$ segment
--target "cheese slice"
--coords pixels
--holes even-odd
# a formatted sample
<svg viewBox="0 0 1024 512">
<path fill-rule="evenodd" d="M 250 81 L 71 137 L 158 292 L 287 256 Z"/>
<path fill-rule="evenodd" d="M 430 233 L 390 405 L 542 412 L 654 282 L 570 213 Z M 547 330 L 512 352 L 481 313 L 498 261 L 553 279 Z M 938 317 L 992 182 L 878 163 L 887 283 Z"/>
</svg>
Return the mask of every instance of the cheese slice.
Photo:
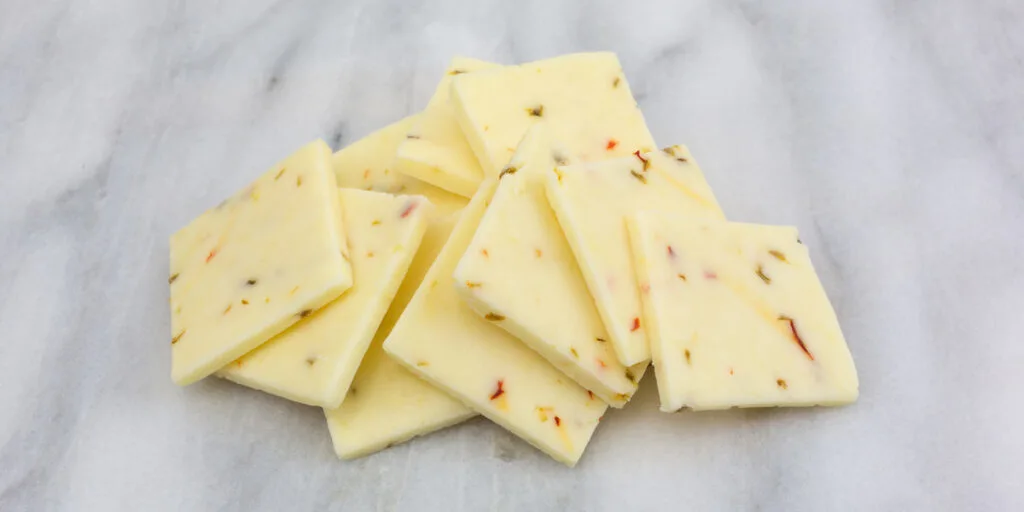
<svg viewBox="0 0 1024 512">
<path fill-rule="evenodd" d="M 724 218 L 710 188 L 689 152 L 681 145 L 662 150 L 604 162 L 579 164 L 558 168 L 547 176 L 546 186 L 547 196 L 584 276 L 589 290 L 595 301 L 619 359 L 624 365 L 634 365 L 650 359 L 650 352 L 643 323 L 639 292 L 629 248 L 625 217 L 641 209 L 657 210 L 674 213 L 687 218 Z"/>
<path fill-rule="evenodd" d="M 243 385 L 305 404 L 332 408 L 340 405 L 375 332 L 406 272 L 425 231 L 430 203 L 421 196 L 401 196 L 343 188 L 340 193 L 354 279 L 353 286 L 344 294 L 263 345 L 220 370 L 218 375 Z"/>
<path fill-rule="evenodd" d="M 614 407 L 622 407 L 637 389 L 637 384 L 647 367 L 646 362 L 629 369 L 618 362 L 606 331 L 570 249 L 547 202 L 544 189 L 544 176 L 557 165 L 569 163 L 568 153 L 550 141 L 542 124 L 537 124 L 528 132 L 515 155 L 503 172 L 496 192 L 469 246 L 454 272 L 455 286 L 467 304 L 481 317 L 497 314 L 504 318 L 494 323 L 525 343 L 568 376 Z"/>
<path fill-rule="evenodd" d="M 330 150 L 323 141 L 307 145 L 269 170 L 243 191 L 191 222 L 170 238 L 170 276 L 172 380 L 185 386 L 210 374 L 253 349 L 342 294 L 353 284 L 335 179 L 330 164 Z"/>
<path fill-rule="evenodd" d="M 336 455 L 345 459 L 366 455 L 418 436 L 458 423 L 477 414 L 438 389 L 415 376 L 385 354 L 382 345 L 447 239 L 458 218 L 457 213 L 433 220 L 427 231 L 405 278 L 355 376 L 347 396 L 338 408 L 324 410 Z"/>
<path fill-rule="evenodd" d="M 477 70 L 501 67 L 496 64 L 469 58 L 455 57 L 447 69 L 426 109 L 418 117 L 398 149 L 395 166 L 398 171 L 459 195 L 471 197 L 482 180 L 483 175 L 480 165 L 460 128 L 449 100 L 449 91 L 452 77 Z"/>
<path fill-rule="evenodd" d="M 854 364 L 834 312 L 795 228 L 718 222 L 702 223 L 676 215 L 643 212 L 629 220 L 632 245 L 642 286 L 645 317 L 648 324 L 662 410 L 668 412 L 687 407 L 697 410 L 737 407 L 836 405 L 852 402 L 858 397 L 858 379 Z"/>
<path fill-rule="evenodd" d="M 415 376 L 383 353 L 382 344 L 406 306 L 446 240 L 467 200 L 402 174 L 387 171 L 396 149 L 415 117 L 413 116 L 393 124 L 335 153 L 333 161 L 339 184 L 345 187 L 414 192 L 429 198 L 435 207 L 430 213 L 428 228 L 404 279 L 352 381 L 348 395 L 338 409 L 324 409 L 336 455 L 342 458 L 353 458 L 371 453 L 420 435 L 424 435 L 472 417 L 475 413 L 445 393 Z"/>
<path fill-rule="evenodd" d="M 406 134 L 416 122 L 418 115 L 413 115 L 380 129 L 336 152 L 331 159 L 339 186 L 345 188 L 355 188 L 395 194 L 418 195 L 424 196 L 433 204 L 438 215 L 443 217 L 461 209 L 468 203 L 468 199 L 446 191 L 393 170 L 395 154 L 399 146 L 405 139 Z"/>
<path fill-rule="evenodd" d="M 458 121 L 486 176 L 496 176 L 508 160 L 528 128 L 542 119 L 547 124 L 553 138 L 561 142 L 578 160 L 591 161 L 629 155 L 636 150 L 647 151 L 654 149 L 655 145 L 628 85 L 617 57 L 612 53 L 579 53 L 513 66 L 458 75 L 452 80 L 451 99 Z"/>
<path fill-rule="evenodd" d="M 579 458 L 608 405 L 566 377 L 536 353 L 493 323 L 500 317 L 480 318 L 461 301 L 452 282 L 452 275 L 457 262 L 468 246 L 496 186 L 494 181 L 486 180 L 465 210 L 449 239 L 404 313 L 384 344 L 385 351 L 416 374 L 461 400 L 465 404 L 561 462 L 573 466 Z"/>
</svg>

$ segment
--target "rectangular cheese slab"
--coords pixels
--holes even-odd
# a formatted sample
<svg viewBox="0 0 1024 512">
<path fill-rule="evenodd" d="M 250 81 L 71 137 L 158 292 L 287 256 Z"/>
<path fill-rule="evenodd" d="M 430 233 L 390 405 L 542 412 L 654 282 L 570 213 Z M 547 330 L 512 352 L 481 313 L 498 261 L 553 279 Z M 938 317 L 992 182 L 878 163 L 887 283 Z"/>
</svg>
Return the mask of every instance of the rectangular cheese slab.
<svg viewBox="0 0 1024 512">
<path fill-rule="evenodd" d="M 408 132 L 417 121 L 419 115 L 413 115 L 398 121 L 376 131 L 336 152 L 331 159 L 339 186 L 345 188 L 355 188 L 395 194 L 418 195 L 426 197 L 433 204 L 438 215 L 445 216 L 461 209 L 469 202 L 467 198 L 451 193 L 419 180 L 395 171 L 394 168 L 396 151 Z"/>
<path fill-rule="evenodd" d="M 451 99 L 460 126 L 482 167 L 485 175 L 496 176 L 509 159 L 528 128 L 539 121 L 544 121 L 555 140 L 560 141 L 577 160 L 592 161 L 628 155 L 637 150 L 646 152 L 656 147 L 630 90 L 619 61 L 614 53 L 579 53 L 513 66 L 458 75 L 452 80 Z"/>
<path fill-rule="evenodd" d="M 395 165 L 398 171 L 459 195 L 471 197 L 483 178 L 483 172 L 459 125 L 452 106 L 449 101 L 449 91 L 452 78 L 458 75 L 484 69 L 498 68 L 500 65 L 469 58 L 455 57 L 447 69 L 426 109 L 418 117 L 399 147 Z"/>
<path fill-rule="evenodd" d="M 564 375 L 535 352 L 490 321 L 477 316 L 460 299 L 453 284 L 453 271 L 460 257 L 464 254 L 494 192 L 496 183 L 487 179 L 465 210 L 450 237 L 402 316 L 384 344 L 384 350 L 416 374 L 458 398 L 465 404 L 566 465 L 574 465 L 582 454 L 607 405 Z"/>
<path fill-rule="evenodd" d="M 415 376 L 383 353 L 382 344 L 403 311 L 445 242 L 467 200 L 405 175 L 388 170 L 397 148 L 414 119 L 413 115 L 380 130 L 335 153 L 332 160 L 339 184 L 344 187 L 413 193 L 427 197 L 435 206 L 431 212 L 426 233 L 402 283 L 354 377 L 347 396 L 338 409 L 324 409 L 335 452 L 341 458 L 358 457 L 465 420 L 477 414 L 449 395 Z"/>
<path fill-rule="evenodd" d="M 328 408 L 338 407 L 344 398 L 360 363 L 413 258 L 425 232 L 430 204 L 423 196 L 401 196 L 342 188 L 340 192 L 354 281 L 352 287 L 341 296 L 258 348 L 220 370 L 218 375 L 240 384 L 301 403 Z"/>
<path fill-rule="evenodd" d="M 606 331 L 571 251 L 545 197 L 544 178 L 556 165 L 570 163 L 568 153 L 550 140 L 542 122 L 531 128 L 501 176 L 497 190 L 469 246 L 454 272 L 455 285 L 465 302 L 481 317 L 503 317 L 494 323 L 525 343 L 568 376 L 614 407 L 622 407 L 634 393 L 648 363 L 642 363 L 631 369 L 619 363 Z"/>
<path fill-rule="evenodd" d="M 210 374 L 272 338 L 296 322 L 338 297 L 353 284 L 335 177 L 330 164 L 330 149 L 322 140 L 307 145 L 269 170 L 243 191 L 193 221 L 170 238 L 170 276 L 172 380 L 185 386 Z"/>
<path fill-rule="evenodd" d="M 417 377 L 393 360 L 383 351 L 382 344 L 409 302 L 448 237 L 458 218 L 457 213 L 441 217 L 435 216 L 428 228 L 418 251 L 353 380 L 348 395 L 337 409 L 324 409 L 335 452 L 341 458 L 348 459 L 369 454 L 421 435 L 427 434 L 473 417 L 477 414 L 457 400 Z"/>
<path fill-rule="evenodd" d="M 858 396 L 858 376 L 834 311 L 812 265 L 807 249 L 799 240 L 796 228 L 719 222 L 702 223 L 677 215 L 643 212 L 629 220 L 632 247 L 636 255 L 662 410 L 668 412 L 687 407 L 697 410 L 737 407 L 834 405 L 853 402 Z"/>
<path fill-rule="evenodd" d="M 579 164 L 558 168 L 547 175 L 546 188 L 547 196 L 584 276 L 589 290 L 595 301 L 619 359 L 624 365 L 634 365 L 650 359 L 646 330 L 641 320 L 642 308 L 629 246 L 625 218 L 642 209 L 666 211 L 688 218 L 724 218 L 710 188 L 689 152 L 681 145 L 662 150 L 604 162 Z"/>
</svg>

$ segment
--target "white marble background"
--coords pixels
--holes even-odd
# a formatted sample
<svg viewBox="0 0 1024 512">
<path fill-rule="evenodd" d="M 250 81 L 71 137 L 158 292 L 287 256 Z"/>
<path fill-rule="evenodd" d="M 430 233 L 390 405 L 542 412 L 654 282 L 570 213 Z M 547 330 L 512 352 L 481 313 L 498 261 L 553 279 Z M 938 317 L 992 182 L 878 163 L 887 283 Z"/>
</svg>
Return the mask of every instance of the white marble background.
<svg viewBox="0 0 1024 512">
<path fill-rule="evenodd" d="M 0 0 L 0 510 L 765 510 L 1023 510 L 1024 488 L 1024 4 L 1017 0 L 852 1 L 446 1 L 427 6 L 410 2 L 223 0 L 172 1 Z M 424 106 L 447 59 L 458 53 L 509 63 L 598 48 L 617 51 L 659 144 L 689 143 L 731 218 L 799 225 L 841 319 L 861 376 L 861 401 L 848 408 L 661 415 L 650 377 L 635 404 L 607 416 L 578 468 L 568 470 L 482 419 L 353 462 L 335 459 L 320 412 L 217 381 L 180 389 L 169 382 L 167 236 L 300 144 L 321 136 L 336 148 Z"/>
</svg>

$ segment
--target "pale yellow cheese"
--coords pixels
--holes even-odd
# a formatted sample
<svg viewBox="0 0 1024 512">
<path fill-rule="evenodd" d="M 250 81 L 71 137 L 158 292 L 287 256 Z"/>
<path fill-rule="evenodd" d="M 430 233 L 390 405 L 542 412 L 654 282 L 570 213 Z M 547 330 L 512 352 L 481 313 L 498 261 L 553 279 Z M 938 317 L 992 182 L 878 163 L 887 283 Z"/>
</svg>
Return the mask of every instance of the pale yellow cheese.
<svg viewBox="0 0 1024 512">
<path fill-rule="evenodd" d="M 335 177 L 330 166 L 330 150 L 323 141 L 315 141 L 273 167 L 243 191 L 195 220 L 170 238 L 170 286 L 172 337 L 172 380 L 183 386 L 210 374 L 253 349 L 343 293 L 352 283 Z"/>
<path fill-rule="evenodd" d="M 650 353 L 643 322 L 639 292 L 630 253 L 625 218 L 641 209 L 671 212 L 687 218 L 724 218 L 710 189 L 695 161 L 684 146 L 675 146 L 662 150 L 605 162 L 577 164 L 556 169 L 547 175 L 546 190 L 550 203 L 567 238 L 610 336 L 621 363 L 632 365 L 648 360 Z"/>
<path fill-rule="evenodd" d="M 719 222 L 703 223 L 677 215 L 643 212 L 630 220 L 631 242 L 636 259 L 663 412 L 688 407 L 697 410 L 737 407 L 834 405 L 853 402 L 858 397 L 858 380 L 854 364 L 834 312 L 795 228 Z"/>
<path fill-rule="evenodd" d="M 458 75 L 452 81 L 451 100 L 459 123 L 486 175 L 497 176 L 530 126 L 543 120 L 553 136 L 578 160 L 591 161 L 628 155 L 636 150 L 647 151 L 654 149 L 655 145 L 630 90 L 617 57 L 612 53 L 579 53 L 513 66 Z"/>
<path fill-rule="evenodd" d="M 443 190 L 419 180 L 395 171 L 393 167 L 396 151 L 415 122 L 418 116 L 414 115 L 403 119 L 374 132 L 336 152 L 331 160 L 337 178 L 338 186 L 345 188 L 355 188 L 395 194 L 421 195 L 429 199 L 439 216 L 445 216 L 462 208 L 469 202 L 466 198 Z"/>
<path fill-rule="evenodd" d="M 352 381 L 349 394 L 338 409 L 324 409 L 335 451 L 340 458 L 352 458 L 368 454 L 400 442 L 458 423 L 476 414 L 445 393 L 415 376 L 385 354 L 381 345 L 410 300 L 447 238 L 467 200 L 407 176 L 387 170 L 397 147 L 415 117 L 410 117 L 389 126 L 335 153 L 333 160 L 339 184 L 344 187 L 413 192 L 426 196 L 435 204 L 426 233 L 403 281 Z"/>
<path fill-rule="evenodd" d="M 418 117 L 398 149 L 395 167 L 398 171 L 459 195 L 471 197 L 482 180 L 483 172 L 459 125 L 449 99 L 450 82 L 454 76 L 479 70 L 501 67 L 499 65 L 463 57 L 455 57 L 447 69 L 426 109 Z"/>
<path fill-rule="evenodd" d="M 469 244 L 496 186 L 494 180 L 486 180 L 463 213 L 451 236 L 384 345 L 384 350 L 416 374 L 458 398 L 468 406 L 560 461 L 571 466 L 577 462 L 606 408 L 606 404 L 575 383 L 525 345 L 491 322 L 476 315 L 459 298 L 452 281 L 454 268 Z"/>
<path fill-rule="evenodd" d="M 406 276 L 370 346 L 349 389 L 349 393 L 339 408 L 324 410 L 336 454 L 345 459 L 362 456 L 421 435 L 458 423 L 477 414 L 438 389 L 415 376 L 385 354 L 382 345 L 447 239 L 458 218 L 458 213 L 433 220 L 427 231 Z"/>
<path fill-rule="evenodd" d="M 401 196 L 350 189 L 340 189 L 341 201 L 347 236 L 354 283 L 347 292 L 263 345 L 220 370 L 218 375 L 243 385 L 305 404 L 330 408 L 339 407 L 347 392 L 358 367 L 415 254 L 425 231 L 430 203 L 421 196 Z"/>
<path fill-rule="evenodd" d="M 530 129 L 501 176 L 498 188 L 469 247 L 454 271 L 455 286 L 469 306 L 480 316 L 497 314 L 505 318 L 494 323 L 522 341 L 582 386 L 613 406 L 622 407 L 634 393 L 648 364 L 642 363 L 633 368 L 624 367 L 616 357 L 609 338 L 570 249 L 547 202 L 544 189 L 544 176 L 557 165 L 570 163 L 569 153 L 551 141 L 542 122 Z"/>
</svg>

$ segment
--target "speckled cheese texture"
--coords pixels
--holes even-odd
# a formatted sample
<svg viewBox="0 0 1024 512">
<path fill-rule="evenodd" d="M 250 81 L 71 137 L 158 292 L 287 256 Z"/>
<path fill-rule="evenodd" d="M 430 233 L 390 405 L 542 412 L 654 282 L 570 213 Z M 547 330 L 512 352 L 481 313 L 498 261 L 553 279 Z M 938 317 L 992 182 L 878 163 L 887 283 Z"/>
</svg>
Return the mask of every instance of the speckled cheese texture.
<svg viewBox="0 0 1024 512">
<path fill-rule="evenodd" d="M 405 175 L 388 170 L 397 147 L 414 120 L 413 116 L 388 126 L 337 152 L 332 159 L 339 184 L 344 187 L 414 193 L 428 197 L 435 206 L 431 212 L 426 232 L 406 275 L 355 375 L 346 397 L 339 408 L 324 410 L 336 455 L 342 458 L 359 457 L 463 421 L 477 414 L 445 393 L 414 375 L 384 353 L 382 344 L 409 302 L 447 238 L 467 200 Z"/>
<path fill-rule="evenodd" d="M 330 164 L 330 149 L 322 140 L 307 145 L 269 170 L 243 191 L 193 221 L 170 238 L 170 276 L 172 379 L 181 386 L 197 381 L 257 347 L 342 294 L 353 284 L 335 177 Z"/>
<path fill-rule="evenodd" d="M 424 435 L 473 417 L 476 413 L 445 393 L 412 374 L 384 353 L 382 343 L 389 334 L 447 239 L 458 218 L 458 212 L 432 221 L 405 278 L 358 369 L 347 396 L 337 409 L 324 409 L 335 452 L 340 457 L 346 459 L 367 455 L 418 436 Z"/>
<path fill-rule="evenodd" d="M 631 369 L 619 363 L 581 273 L 545 197 L 544 177 L 553 167 L 571 162 L 568 152 L 552 142 L 542 122 L 531 128 L 502 174 L 497 190 L 469 246 L 454 272 L 455 285 L 465 302 L 481 317 L 498 315 L 504 318 L 495 324 L 521 340 L 568 376 L 614 407 L 622 407 L 634 393 L 647 366 L 645 362 Z"/>
<path fill-rule="evenodd" d="M 452 80 L 451 101 L 458 121 L 486 176 L 497 176 L 512 154 L 528 128 L 539 121 L 544 121 L 554 139 L 560 141 L 577 160 L 594 161 L 628 155 L 637 150 L 647 152 L 656 147 L 630 90 L 619 61 L 614 53 L 579 53 L 513 66 L 458 75 Z"/>
<path fill-rule="evenodd" d="M 425 232 L 430 204 L 423 196 L 401 196 L 350 189 L 340 189 L 341 201 L 347 236 L 354 283 L 343 295 L 300 321 L 278 336 L 220 370 L 218 375 L 243 385 L 305 404 L 330 408 L 339 406 L 373 337 L 405 274 Z"/>
<path fill-rule="evenodd" d="M 497 185 L 493 180 L 486 180 L 465 210 L 449 239 L 404 313 L 384 344 L 385 351 L 419 376 L 458 398 L 465 404 L 554 458 L 570 466 L 578 461 L 607 407 L 605 403 L 570 379 L 535 352 L 493 323 L 498 317 L 481 318 L 462 302 L 453 285 L 453 270 L 466 250 Z"/>
<path fill-rule="evenodd" d="M 630 253 L 625 218 L 642 209 L 659 210 L 694 219 L 702 218 L 723 219 L 723 215 L 701 171 L 687 149 L 681 146 L 673 146 L 662 150 L 604 162 L 578 164 L 558 168 L 546 175 L 546 190 L 549 201 L 579 265 L 620 361 L 626 365 L 634 365 L 650 359 L 646 330 L 641 319 L 641 305 L 634 268 Z"/>
<path fill-rule="evenodd" d="M 455 57 L 447 69 L 426 109 L 417 117 L 415 122 L 398 148 L 395 167 L 398 171 L 461 196 L 471 197 L 483 178 L 483 172 L 459 125 L 448 96 L 452 77 L 479 70 L 496 68 L 500 65 L 464 57 Z"/>
<path fill-rule="evenodd" d="M 678 215 L 642 212 L 628 220 L 632 246 L 636 259 L 662 409 L 668 412 L 687 407 L 698 410 L 738 407 L 834 405 L 852 402 L 858 397 L 857 373 L 834 311 L 810 261 L 807 248 L 799 241 L 796 228 L 720 222 L 700 223 Z"/>
<path fill-rule="evenodd" d="M 414 195 L 421 195 L 430 200 L 439 216 L 445 216 L 461 209 L 469 202 L 467 198 L 451 193 L 419 180 L 398 172 L 394 170 L 395 154 L 400 144 L 405 140 L 406 134 L 416 122 L 418 115 L 413 115 L 398 121 L 376 131 L 336 152 L 331 159 L 339 186 L 345 188 L 354 188 L 395 194 Z"/>
</svg>

